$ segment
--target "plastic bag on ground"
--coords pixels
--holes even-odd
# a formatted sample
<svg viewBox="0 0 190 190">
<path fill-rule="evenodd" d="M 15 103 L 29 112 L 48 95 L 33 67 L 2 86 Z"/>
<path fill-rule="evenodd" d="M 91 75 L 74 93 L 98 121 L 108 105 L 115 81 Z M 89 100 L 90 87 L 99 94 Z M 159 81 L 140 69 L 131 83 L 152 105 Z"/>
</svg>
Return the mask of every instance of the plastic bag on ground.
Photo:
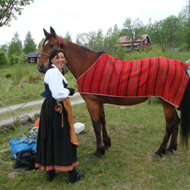
<svg viewBox="0 0 190 190">
<path fill-rule="evenodd" d="M 24 171 L 28 170 L 32 170 L 35 169 L 35 165 L 36 151 L 34 150 L 25 150 L 23 151 L 17 152 L 15 156 L 16 156 L 15 167 L 15 169 L 20 170 L 24 170 Z"/>
<path fill-rule="evenodd" d="M 36 133 L 31 135 L 27 137 L 21 138 L 15 138 L 11 139 L 11 141 L 9 142 L 10 148 L 11 146 L 12 158 L 16 159 L 16 153 L 24 150 L 36 150 L 37 142 L 37 138 L 38 132 Z"/>
</svg>

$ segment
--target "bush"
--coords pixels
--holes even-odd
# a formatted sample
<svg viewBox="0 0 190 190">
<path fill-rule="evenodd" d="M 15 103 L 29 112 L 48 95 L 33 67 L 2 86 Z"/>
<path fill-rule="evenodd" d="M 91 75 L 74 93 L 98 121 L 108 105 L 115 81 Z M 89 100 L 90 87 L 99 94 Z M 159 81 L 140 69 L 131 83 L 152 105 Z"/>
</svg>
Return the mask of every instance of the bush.
<svg viewBox="0 0 190 190">
<path fill-rule="evenodd" d="M 20 81 L 24 75 L 24 73 L 22 69 L 22 65 L 16 64 L 18 65 L 13 66 L 15 67 L 15 72 L 13 76 L 13 85 L 17 85 L 21 82 Z"/>
<path fill-rule="evenodd" d="M 15 56 L 16 55 L 11 55 L 9 61 L 10 65 L 14 65 L 19 63 L 19 57 Z"/>
<path fill-rule="evenodd" d="M 7 78 L 11 78 L 12 76 L 12 74 L 10 73 L 8 73 L 4 76 Z"/>
<path fill-rule="evenodd" d="M 21 54 L 20 57 L 20 63 L 23 64 L 27 64 L 28 63 L 28 59 L 27 55 L 23 54 Z"/>
<path fill-rule="evenodd" d="M 121 47 L 119 47 L 116 52 L 116 58 L 121 59 L 119 60 L 124 60 L 125 58 L 126 52 L 127 50 Z"/>
<path fill-rule="evenodd" d="M 8 64 L 8 59 L 5 53 L 6 52 L 0 51 L 0 66 L 2 66 Z"/>
</svg>

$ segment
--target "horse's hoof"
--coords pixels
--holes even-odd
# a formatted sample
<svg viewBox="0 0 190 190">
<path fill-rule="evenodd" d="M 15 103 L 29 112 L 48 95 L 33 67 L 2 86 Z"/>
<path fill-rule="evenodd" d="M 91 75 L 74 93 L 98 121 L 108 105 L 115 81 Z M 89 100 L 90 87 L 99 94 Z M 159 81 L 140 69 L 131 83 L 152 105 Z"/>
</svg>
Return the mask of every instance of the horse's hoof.
<svg viewBox="0 0 190 190">
<path fill-rule="evenodd" d="M 90 158 L 94 159 L 98 159 L 99 158 L 95 155 L 91 155 L 93 156 Z"/>
<path fill-rule="evenodd" d="M 173 155 L 173 152 L 167 151 L 165 153 L 166 156 L 170 156 Z"/>
<path fill-rule="evenodd" d="M 101 154 L 100 156 L 94 155 L 93 154 L 91 158 L 94 159 L 96 159 L 101 158 Z"/>
<path fill-rule="evenodd" d="M 163 157 L 160 155 L 154 154 L 153 157 L 155 159 L 161 159 Z"/>
</svg>

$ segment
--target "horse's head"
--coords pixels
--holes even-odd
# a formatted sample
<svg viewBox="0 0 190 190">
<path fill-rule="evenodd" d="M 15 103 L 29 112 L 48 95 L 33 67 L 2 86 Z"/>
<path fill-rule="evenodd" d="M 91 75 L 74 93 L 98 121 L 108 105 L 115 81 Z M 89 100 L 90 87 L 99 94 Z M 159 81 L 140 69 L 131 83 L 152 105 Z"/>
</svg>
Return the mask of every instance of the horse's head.
<svg viewBox="0 0 190 190">
<path fill-rule="evenodd" d="M 56 48 L 60 47 L 60 39 L 61 41 L 60 37 L 57 36 L 53 28 L 51 26 L 50 28 L 50 32 L 52 33 L 49 33 L 44 29 L 43 28 L 45 36 L 46 37 L 43 44 L 43 49 L 39 60 L 38 67 L 37 67 L 39 71 L 40 72 L 45 73 L 47 71 L 48 67 L 48 59 L 51 52 L 54 48 Z M 63 41 L 62 42 L 63 44 Z"/>
</svg>

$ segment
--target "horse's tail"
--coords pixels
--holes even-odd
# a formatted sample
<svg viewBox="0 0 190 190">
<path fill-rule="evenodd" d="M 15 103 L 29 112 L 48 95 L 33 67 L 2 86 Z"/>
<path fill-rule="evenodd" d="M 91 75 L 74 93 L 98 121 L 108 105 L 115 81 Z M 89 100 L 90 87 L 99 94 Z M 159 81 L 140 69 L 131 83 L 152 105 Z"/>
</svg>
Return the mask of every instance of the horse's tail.
<svg viewBox="0 0 190 190">
<path fill-rule="evenodd" d="M 187 86 L 182 100 L 180 105 L 181 113 L 181 127 L 180 132 L 181 138 L 181 142 L 183 146 L 188 147 L 188 139 L 190 135 L 190 81 L 189 79 Z"/>
</svg>

